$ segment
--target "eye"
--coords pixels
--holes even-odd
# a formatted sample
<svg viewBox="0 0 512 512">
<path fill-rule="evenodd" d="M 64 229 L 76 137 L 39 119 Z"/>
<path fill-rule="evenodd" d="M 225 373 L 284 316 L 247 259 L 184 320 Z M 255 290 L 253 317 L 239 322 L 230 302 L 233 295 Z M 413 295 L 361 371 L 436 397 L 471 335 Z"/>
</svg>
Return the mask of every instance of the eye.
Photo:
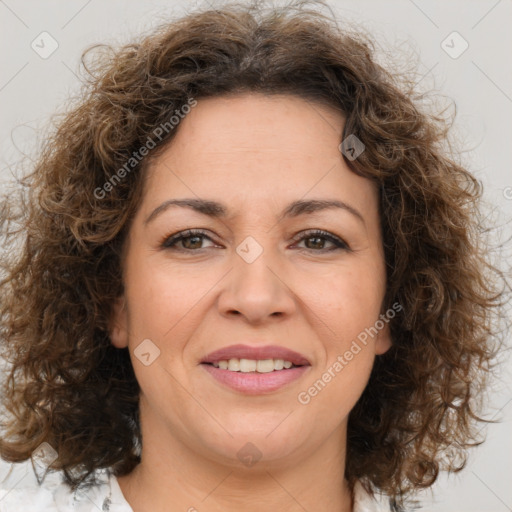
<svg viewBox="0 0 512 512">
<path fill-rule="evenodd" d="M 350 251 L 348 244 L 338 237 L 328 232 L 321 230 L 308 230 L 308 231 L 300 233 L 300 238 L 295 238 L 296 241 L 300 242 L 305 241 L 306 245 L 305 249 L 316 252 L 328 252 L 340 249 Z M 326 241 L 331 245 L 330 249 L 325 247 Z"/>
<path fill-rule="evenodd" d="M 304 241 L 306 245 L 303 249 L 316 252 L 328 252 L 340 249 L 350 251 L 348 244 L 338 237 L 328 232 L 321 230 L 308 230 L 295 237 L 293 241 L 300 242 Z M 173 249 L 183 251 L 196 251 L 208 248 L 202 246 L 204 240 L 212 240 L 205 231 L 194 229 L 189 229 L 164 238 L 160 245 L 164 249 Z M 326 248 L 326 243 L 331 245 Z"/>
<path fill-rule="evenodd" d="M 165 249 L 173 249 L 185 251 L 189 251 L 198 250 L 206 248 L 201 246 L 204 239 L 212 240 L 204 231 L 193 229 L 189 229 L 164 238 L 160 245 Z M 181 243 L 181 248 L 177 245 Z"/>
</svg>

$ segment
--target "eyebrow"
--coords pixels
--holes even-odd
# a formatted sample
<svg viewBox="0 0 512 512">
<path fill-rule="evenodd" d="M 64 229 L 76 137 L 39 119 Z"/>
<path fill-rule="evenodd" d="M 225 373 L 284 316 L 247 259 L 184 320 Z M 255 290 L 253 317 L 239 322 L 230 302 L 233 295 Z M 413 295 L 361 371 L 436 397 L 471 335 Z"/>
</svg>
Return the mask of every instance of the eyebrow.
<svg viewBox="0 0 512 512">
<path fill-rule="evenodd" d="M 182 207 L 191 209 L 201 214 L 215 218 L 225 218 L 228 212 L 226 207 L 221 203 L 211 200 L 192 198 L 167 200 L 157 207 L 146 219 L 143 223 L 147 224 L 153 220 L 158 216 L 172 207 Z M 342 209 L 350 213 L 365 225 L 365 220 L 361 213 L 355 208 L 340 200 L 324 200 L 315 199 L 311 200 L 297 200 L 288 205 L 279 217 L 278 222 L 288 217 L 296 217 L 307 213 L 311 213 L 334 208 Z"/>
</svg>

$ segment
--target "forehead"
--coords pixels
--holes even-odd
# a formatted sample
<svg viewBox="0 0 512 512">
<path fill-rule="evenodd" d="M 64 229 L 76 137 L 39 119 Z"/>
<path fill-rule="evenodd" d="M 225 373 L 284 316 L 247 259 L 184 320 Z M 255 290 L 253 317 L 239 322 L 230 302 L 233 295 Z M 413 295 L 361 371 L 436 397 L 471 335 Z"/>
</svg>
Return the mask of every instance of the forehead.
<svg viewBox="0 0 512 512">
<path fill-rule="evenodd" d="M 343 159 L 339 149 L 344 125 L 344 116 L 333 108 L 288 95 L 268 96 L 257 94 L 244 94 L 233 96 L 198 100 L 197 104 L 181 121 L 174 139 L 150 167 L 146 187 L 152 203 L 176 197 L 223 197 L 228 206 L 239 213 L 249 203 L 270 203 L 290 202 L 309 194 L 332 198 L 337 195 L 340 200 L 350 199 L 366 209 L 375 198 L 374 186 L 370 181 L 353 173 Z"/>
<path fill-rule="evenodd" d="M 275 95 L 269 96 L 253 93 L 201 99 L 181 123 L 172 145 L 185 149 L 195 148 L 197 158 L 206 152 L 220 155 L 227 151 L 231 154 L 238 152 L 250 153 L 275 150 L 282 158 L 299 154 L 303 157 L 318 158 L 319 147 L 334 144 L 335 155 L 339 156 L 337 149 L 343 131 L 344 119 L 342 113 L 330 107 L 290 95 Z"/>
</svg>

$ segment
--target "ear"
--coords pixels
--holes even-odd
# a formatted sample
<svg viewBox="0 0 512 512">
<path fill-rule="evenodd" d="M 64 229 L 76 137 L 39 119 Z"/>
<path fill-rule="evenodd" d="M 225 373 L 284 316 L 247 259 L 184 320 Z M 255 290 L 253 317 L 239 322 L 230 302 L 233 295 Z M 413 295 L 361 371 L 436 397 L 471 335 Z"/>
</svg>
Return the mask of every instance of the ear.
<svg viewBox="0 0 512 512">
<path fill-rule="evenodd" d="M 117 298 L 114 304 L 110 324 L 109 333 L 112 344 L 117 348 L 126 348 L 128 345 L 128 318 L 125 300 L 124 296 Z"/>
<path fill-rule="evenodd" d="M 390 349 L 392 345 L 391 334 L 389 326 L 389 323 L 387 323 L 383 320 L 385 322 L 385 326 L 379 331 L 377 337 L 375 341 L 375 355 L 382 355 Z"/>
</svg>

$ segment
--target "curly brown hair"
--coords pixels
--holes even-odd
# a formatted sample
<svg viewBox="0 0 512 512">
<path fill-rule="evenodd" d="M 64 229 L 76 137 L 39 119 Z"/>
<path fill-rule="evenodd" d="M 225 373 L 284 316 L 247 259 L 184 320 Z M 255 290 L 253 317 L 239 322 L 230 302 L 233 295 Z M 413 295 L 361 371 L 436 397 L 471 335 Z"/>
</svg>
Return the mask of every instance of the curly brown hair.
<svg viewBox="0 0 512 512">
<path fill-rule="evenodd" d="M 81 58 L 89 75 L 78 104 L 70 109 L 48 138 L 33 171 L 23 178 L 23 202 L 4 197 L 1 211 L 6 248 L 1 285 L 0 327 L 3 357 L 12 365 L 3 385 L 4 429 L 0 443 L 0 457 L 11 462 L 25 461 L 42 442 L 48 442 L 59 454 L 51 469 L 61 470 L 72 489 L 95 482 L 94 471 L 110 467 L 116 476 L 128 474 L 140 461 L 141 436 L 138 412 L 138 386 L 127 349 L 115 349 L 108 336 L 113 304 L 123 291 L 121 254 L 125 238 L 143 191 L 145 169 L 174 136 L 179 126 L 162 137 L 147 157 L 119 179 L 119 171 L 155 130 L 190 100 L 246 92 L 293 95 L 342 110 L 346 118 L 343 138 L 355 133 L 367 148 L 356 160 L 346 162 L 354 172 L 378 184 L 388 284 L 383 310 L 398 302 L 404 310 L 390 321 L 393 348 L 377 358 L 368 384 L 349 418 L 346 475 L 351 485 L 359 478 L 371 492 L 381 490 L 397 500 L 416 488 L 431 486 L 441 469 L 456 471 L 464 466 L 467 447 L 475 443 L 479 403 L 498 345 L 494 317 L 503 303 L 504 289 L 486 252 L 481 209 L 481 184 L 455 159 L 446 144 L 450 122 L 420 106 L 425 96 L 415 92 L 414 78 L 396 75 L 377 64 L 372 41 L 359 30 L 342 29 L 331 19 L 304 1 L 284 8 L 262 9 L 235 4 L 209 11 L 194 13 L 162 26 L 135 43 L 104 53 L 85 51 Z"/>
</svg>

